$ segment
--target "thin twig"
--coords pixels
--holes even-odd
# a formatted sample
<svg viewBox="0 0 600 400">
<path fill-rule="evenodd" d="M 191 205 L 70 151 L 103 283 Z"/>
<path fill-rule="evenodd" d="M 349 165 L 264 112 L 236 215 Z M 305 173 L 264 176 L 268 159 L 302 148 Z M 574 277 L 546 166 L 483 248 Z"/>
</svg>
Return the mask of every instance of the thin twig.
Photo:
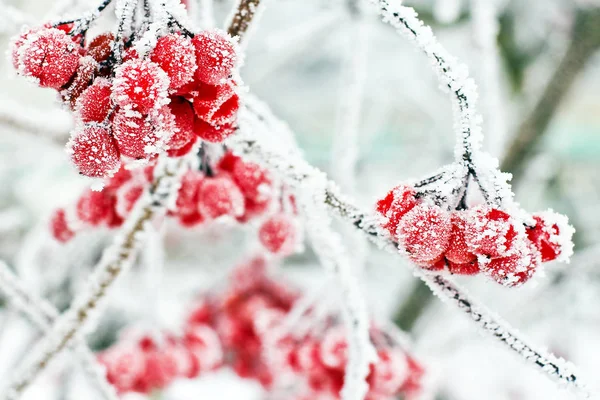
<svg viewBox="0 0 600 400">
<path fill-rule="evenodd" d="M 240 0 L 235 8 L 229 22 L 227 32 L 233 37 L 240 37 L 240 43 L 245 36 L 246 32 L 248 31 L 255 16 L 259 10 L 261 0 Z"/>
</svg>

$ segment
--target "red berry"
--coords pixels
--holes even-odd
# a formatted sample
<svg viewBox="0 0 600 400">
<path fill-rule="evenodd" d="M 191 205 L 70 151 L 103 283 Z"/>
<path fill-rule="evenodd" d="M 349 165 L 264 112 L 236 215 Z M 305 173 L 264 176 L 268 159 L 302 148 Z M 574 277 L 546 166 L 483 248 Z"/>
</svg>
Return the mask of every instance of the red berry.
<svg viewBox="0 0 600 400">
<path fill-rule="evenodd" d="M 111 105 L 111 82 L 104 78 L 97 78 L 81 95 L 77 101 L 77 108 L 80 118 L 84 123 L 93 122 L 103 122 L 107 117 L 110 111 Z"/>
<path fill-rule="evenodd" d="M 190 40 L 184 36 L 173 34 L 168 34 L 158 40 L 156 46 L 150 55 L 150 59 L 161 67 L 166 72 L 170 79 L 170 89 L 177 89 L 193 80 L 196 67 L 196 60 L 195 49 Z"/>
<path fill-rule="evenodd" d="M 466 275 L 474 275 L 480 272 L 478 261 L 476 258 L 474 260 L 464 263 L 455 263 L 449 260 L 448 261 L 448 269 L 451 273 L 455 274 Z"/>
<path fill-rule="evenodd" d="M 407 252 L 411 260 L 417 264 L 425 264 L 439 258 L 448 248 L 452 226 L 450 216 L 439 207 L 426 205 L 419 205 L 414 207 L 402 217 L 397 229 L 397 236 L 400 244 Z"/>
<path fill-rule="evenodd" d="M 452 229 L 450 241 L 448 248 L 445 253 L 445 258 L 455 264 L 462 264 L 469 263 L 476 259 L 476 257 L 468 248 L 465 238 L 465 219 L 467 216 L 464 212 L 458 211 L 453 212 L 451 217 L 452 221 Z"/>
<path fill-rule="evenodd" d="M 135 205 L 135 204 L 144 192 L 144 187 L 143 183 L 136 181 L 131 180 L 127 183 L 119 188 L 116 193 L 116 201 L 115 210 L 119 216 L 123 218 L 127 217 Z"/>
<path fill-rule="evenodd" d="M 28 29 L 24 31 L 19 35 L 11 39 L 10 46 L 11 59 L 13 67 L 18 70 L 21 63 L 20 61 L 21 55 L 21 50 L 23 46 L 26 42 L 30 34 L 34 33 L 43 29 L 45 29 L 41 27 L 36 27 L 38 28 Z"/>
<path fill-rule="evenodd" d="M 112 52 L 112 48 L 114 39 L 114 34 L 111 32 L 106 32 L 97 36 L 89 43 L 88 48 L 88 55 L 92 57 L 99 63 L 106 61 L 110 56 Z"/>
<path fill-rule="evenodd" d="M 171 153 L 181 155 L 185 154 L 189 151 L 196 140 L 196 136 L 194 133 L 194 113 L 190 103 L 180 97 L 173 97 L 168 107 L 174 118 L 174 131 L 168 142 L 168 146 Z M 183 152 L 182 151 L 187 149 L 187 151 Z"/>
<path fill-rule="evenodd" d="M 113 207 L 113 202 L 109 195 L 104 191 L 99 192 L 88 189 L 82 195 L 79 199 L 76 206 L 77 216 L 79 220 L 93 226 L 98 225 L 109 217 Z"/>
<path fill-rule="evenodd" d="M 272 181 L 268 172 L 256 163 L 242 161 L 241 159 L 233 165 L 232 175 L 233 179 L 240 188 L 245 197 L 256 203 L 263 203 L 271 198 L 272 194 Z"/>
<path fill-rule="evenodd" d="M 34 78 L 37 80 L 40 86 L 58 89 L 67 84 L 78 68 L 79 62 L 79 54 L 78 49 L 69 36 L 63 31 L 54 28 L 32 31 L 28 34 L 26 39 L 22 44 L 18 46 L 18 70 L 22 75 Z"/>
<path fill-rule="evenodd" d="M 176 201 L 176 214 L 179 218 L 180 222 L 185 226 L 193 226 L 202 222 L 203 218 L 198 209 L 198 192 L 200 183 L 203 179 L 203 175 L 197 171 L 193 170 L 190 170 L 183 176 Z"/>
<path fill-rule="evenodd" d="M 218 126 L 214 126 L 209 124 L 198 118 L 195 118 L 194 123 L 194 133 L 200 138 L 209 142 L 215 143 L 219 143 L 223 141 L 228 137 L 235 132 L 236 128 L 231 124 L 227 124 Z"/>
<path fill-rule="evenodd" d="M 232 40 L 223 31 L 216 30 L 204 31 L 196 35 L 192 40 L 195 49 L 197 69 L 195 75 L 199 81 L 210 84 L 217 84 L 231 75 L 237 60 L 236 50 Z"/>
<path fill-rule="evenodd" d="M 477 207 L 470 210 L 468 214 L 465 218 L 465 239 L 470 251 L 476 254 L 496 258 L 507 256 L 513 247 L 517 234 L 515 227 L 513 218 L 507 213 L 497 209 L 486 207 Z"/>
<path fill-rule="evenodd" d="M 417 205 L 416 192 L 412 186 L 401 184 L 389 191 L 385 198 L 378 201 L 376 207 L 377 212 L 385 218 L 385 222 L 383 226 L 389 232 L 392 237 L 396 237 L 396 231 L 399 223 L 402 217 L 415 206 Z"/>
<path fill-rule="evenodd" d="M 61 208 L 55 211 L 51 219 L 50 224 L 51 231 L 54 238 L 60 242 L 65 243 L 74 237 L 75 233 L 71 230 L 68 224 L 66 217 L 66 211 Z"/>
<path fill-rule="evenodd" d="M 447 263 L 446 259 L 442 256 L 437 259 L 424 263 L 419 264 L 420 267 L 426 270 L 433 271 L 441 271 L 445 269 L 447 264 Z"/>
<path fill-rule="evenodd" d="M 344 329 L 329 329 L 325 334 L 319 345 L 319 353 L 320 361 L 326 366 L 330 368 L 344 368 L 347 362 L 347 358 L 348 346 Z"/>
<path fill-rule="evenodd" d="M 230 178 L 224 176 L 222 177 L 205 178 L 200 184 L 198 189 L 199 207 L 200 213 L 205 216 L 211 218 L 216 218 L 227 215 L 234 217 L 241 216 L 244 212 L 244 197 L 240 190 Z"/>
<path fill-rule="evenodd" d="M 82 175 L 93 177 L 105 177 L 119 169 L 120 161 L 119 150 L 115 141 L 108 130 L 100 126 L 89 125 L 84 127 L 81 131 L 74 131 L 67 145 L 67 150 L 71 156 L 71 160 Z"/>
<path fill-rule="evenodd" d="M 231 151 L 228 151 L 224 153 L 224 154 L 221 158 L 217 166 L 217 169 L 230 173 L 233 172 L 234 167 L 240 158 L 232 153 Z"/>
<path fill-rule="evenodd" d="M 262 244 L 269 252 L 283 256 L 287 256 L 293 253 L 296 241 L 296 230 L 292 218 L 286 214 L 280 213 L 269 218 L 263 223 L 259 230 L 259 239 Z"/>
<path fill-rule="evenodd" d="M 546 262 L 554 260 L 562 255 L 565 260 L 571 255 L 573 246 L 572 237 L 574 230 L 568 223 L 567 218 L 551 211 L 533 215 L 536 224 L 533 228 L 527 227 L 526 231 L 529 239 L 541 253 L 542 262 Z"/>
<path fill-rule="evenodd" d="M 104 190 L 112 192 L 122 186 L 126 183 L 132 178 L 132 174 L 130 170 L 126 169 L 122 166 L 108 181 L 105 186 Z"/>
<path fill-rule="evenodd" d="M 134 59 L 124 63 L 117 68 L 112 88 L 113 92 L 113 99 L 117 105 L 126 110 L 134 110 L 144 114 L 149 113 L 152 109 L 157 110 L 168 103 L 167 92 L 169 85 L 169 80 L 167 75 L 156 63 L 145 60 Z"/>
<path fill-rule="evenodd" d="M 203 84 L 199 86 L 199 94 L 194 98 L 193 102 L 194 110 L 197 116 L 204 121 L 213 125 L 221 125 L 234 122 L 236 120 L 237 112 L 239 109 L 239 97 L 235 92 L 232 82 L 220 85 L 211 85 Z"/>
<path fill-rule="evenodd" d="M 382 349 L 378 351 L 378 359 L 373 366 L 372 375 L 369 376 L 371 385 L 371 392 L 383 395 L 383 398 L 395 397 L 400 388 L 405 381 L 408 368 L 407 356 L 399 348 L 392 348 L 390 349 Z"/>
<path fill-rule="evenodd" d="M 95 60 L 88 56 L 86 56 L 79 59 L 79 66 L 73 78 L 65 90 L 62 91 L 61 94 L 63 101 L 68 102 L 71 110 L 75 110 L 77 100 L 83 92 L 85 90 L 92 84 L 97 68 L 97 64 Z"/>
<path fill-rule="evenodd" d="M 115 137 L 119 145 L 119 148 L 122 155 L 136 159 L 146 159 L 156 152 L 160 140 L 155 131 L 155 128 L 151 120 L 148 116 L 143 116 L 135 112 L 120 109 L 116 114 L 113 121 L 113 128 Z"/>
<path fill-rule="evenodd" d="M 499 283 L 511 287 L 518 286 L 530 279 L 541 260 L 540 254 L 531 243 L 530 245 L 519 248 L 517 252 L 507 257 L 492 259 L 484 263 L 480 263 L 481 269 Z"/>
</svg>

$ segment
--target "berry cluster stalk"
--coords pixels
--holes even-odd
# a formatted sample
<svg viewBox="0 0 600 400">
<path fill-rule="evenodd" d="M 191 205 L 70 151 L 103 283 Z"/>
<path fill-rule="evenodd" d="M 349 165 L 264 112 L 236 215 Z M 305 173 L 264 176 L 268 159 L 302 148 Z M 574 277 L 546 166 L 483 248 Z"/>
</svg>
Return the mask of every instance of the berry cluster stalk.
<svg viewBox="0 0 600 400">
<path fill-rule="evenodd" d="M 586 387 L 572 364 L 530 344 L 506 322 L 502 320 L 470 296 L 461 288 L 450 280 L 439 275 L 429 274 L 419 269 L 415 269 L 415 273 L 442 299 L 453 305 L 466 314 L 480 327 L 525 360 L 538 367 L 550 377 L 561 383 L 571 387 L 586 395 Z M 306 163 L 299 155 L 297 151 L 288 151 L 282 154 L 282 150 L 258 139 L 261 132 L 279 130 L 276 134 L 284 137 L 290 135 L 286 126 L 269 113 L 267 107 L 254 100 L 247 99 L 247 107 L 240 109 L 240 132 L 229 139 L 226 144 L 239 154 L 259 163 L 281 177 L 289 186 L 296 189 L 302 187 L 304 181 L 324 173 Z M 398 254 L 398 243 L 394 242 L 380 227 L 376 217 L 362 211 L 340 193 L 335 183 L 329 181 L 323 189 L 323 193 L 313 193 L 314 197 L 321 196 L 331 211 L 366 234 L 375 245 L 394 254 Z M 261 112 L 255 112 L 260 108 Z"/>
<path fill-rule="evenodd" d="M 15 309 L 24 314 L 33 322 L 38 329 L 45 333 L 49 331 L 54 321 L 60 314 L 52 304 L 30 292 L 26 288 L 12 272 L 4 262 L 0 261 L 0 290 L 10 301 Z M 74 343 L 71 347 L 89 378 L 95 385 L 99 393 L 107 400 L 117 400 L 118 396 L 114 388 L 106 379 L 104 369 L 98 364 L 95 356 L 83 341 L 79 341 Z"/>
<path fill-rule="evenodd" d="M 246 33 L 250 27 L 251 23 L 255 18 L 256 14 L 258 13 L 261 0 L 239 0 L 238 4 L 230 18 L 227 31 L 232 37 L 240 37 L 240 44 L 244 38 Z"/>
</svg>

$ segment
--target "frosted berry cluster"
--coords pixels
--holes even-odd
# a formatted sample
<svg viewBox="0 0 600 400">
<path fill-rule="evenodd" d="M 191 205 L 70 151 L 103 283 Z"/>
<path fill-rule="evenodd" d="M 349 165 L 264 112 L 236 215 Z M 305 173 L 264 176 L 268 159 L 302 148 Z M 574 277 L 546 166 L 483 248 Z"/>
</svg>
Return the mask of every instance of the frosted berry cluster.
<svg viewBox="0 0 600 400">
<path fill-rule="evenodd" d="M 211 371 L 221 366 L 223 362 L 223 353 L 217 333 L 210 326 L 204 325 L 185 328 L 183 335 L 179 337 L 169 333 L 160 332 L 142 334 L 129 332 L 116 344 L 100 353 L 98 357 L 99 362 L 106 368 L 107 379 L 116 389 L 119 393 L 134 392 L 148 394 L 166 387 L 178 378 L 194 378 L 203 373 Z"/>
<path fill-rule="evenodd" d="M 293 204 L 293 197 L 282 198 L 268 172 L 255 163 L 244 161 L 230 152 L 226 152 L 215 166 L 208 166 L 209 159 L 202 159 L 201 170 L 190 170 L 183 176 L 174 209 L 168 211 L 169 216 L 176 219 L 183 226 L 192 228 L 220 218 L 229 218 L 243 224 L 256 221 L 258 223 L 257 234 L 260 244 L 269 252 L 280 257 L 288 256 L 295 251 L 299 239 L 296 213 Z M 129 170 L 122 167 L 110 178 L 106 180 L 106 185 L 100 192 L 89 189 L 83 192 L 73 209 L 59 209 L 55 211 L 50 224 L 51 231 L 55 239 L 64 243 L 73 238 L 77 232 L 102 226 L 110 228 L 119 227 L 127 217 L 153 177 L 154 163 L 143 167 Z M 291 210 L 283 212 L 282 204 L 284 200 L 291 203 Z"/>
<path fill-rule="evenodd" d="M 486 205 L 449 210 L 438 202 L 432 201 L 427 192 L 406 184 L 401 184 L 393 189 L 382 199 L 377 202 L 376 210 L 382 218 L 382 225 L 396 241 L 414 263 L 427 270 L 438 271 L 446 270 L 453 274 L 472 275 L 483 272 L 498 282 L 507 286 L 518 286 L 530 279 L 543 262 L 555 260 L 568 260 L 573 248 L 571 238 L 574 231 L 564 216 L 549 211 L 523 216 L 521 209 L 513 212 Z"/>
<path fill-rule="evenodd" d="M 209 30 L 194 34 L 176 29 L 159 38 L 154 48 L 144 57 L 137 55 L 135 40 L 116 39 L 113 33 L 105 32 L 88 41 L 83 33 L 75 29 L 76 24 L 47 25 L 28 30 L 14 40 L 12 46 L 12 61 L 18 73 L 36 82 L 39 86 L 55 89 L 73 112 L 77 122 L 67 146 L 72 162 L 82 175 L 95 178 L 108 178 L 119 169 L 123 160 L 151 160 L 164 150 L 170 157 L 178 157 L 189 153 L 198 139 L 210 142 L 221 142 L 235 131 L 238 110 L 240 105 L 238 91 L 239 81 L 236 77 L 237 52 L 235 43 L 226 33 L 219 30 Z"/>
<path fill-rule="evenodd" d="M 279 327 L 299 299 L 301 292 L 286 282 L 274 277 L 265 258 L 259 255 L 234 268 L 227 286 L 222 291 L 206 294 L 198 298 L 187 317 L 179 337 L 169 333 L 145 334 L 127 333 L 116 344 L 99 354 L 98 359 L 106 367 L 108 380 L 122 393 L 131 392 L 149 393 L 163 389 L 177 378 L 193 378 L 217 368 L 230 368 L 243 378 L 256 380 L 268 391 L 282 388 L 290 379 L 295 383 L 287 398 L 299 400 L 318 399 L 340 399 L 340 391 L 344 382 L 344 372 L 347 361 L 347 344 L 344 330 L 337 318 L 329 317 L 311 329 L 308 323 L 301 333 L 284 331 L 281 335 Z M 369 333 L 377 352 L 378 360 L 371 364 L 368 378 L 369 390 L 366 400 L 386 400 L 399 397 L 411 399 L 419 394 L 424 369 L 391 335 L 373 325 Z"/>
</svg>

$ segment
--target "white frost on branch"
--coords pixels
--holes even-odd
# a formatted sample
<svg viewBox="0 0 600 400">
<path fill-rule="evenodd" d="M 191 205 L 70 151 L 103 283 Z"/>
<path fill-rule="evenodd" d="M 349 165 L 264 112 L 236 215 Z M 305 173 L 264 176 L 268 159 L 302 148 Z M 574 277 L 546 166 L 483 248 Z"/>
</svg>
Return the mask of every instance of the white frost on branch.
<svg viewBox="0 0 600 400">
<path fill-rule="evenodd" d="M 24 314 L 44 333 L 48 332 L 53 322 L 59 315 L 58 311 L 47 301 L 38 297 L 24 286 L 4 262 L 0 261 L 0 291 L 13 305 L 16 309 Z M 106 379 L 105 369 L 99 365 L 94 355 L 83 341 L 77 341 L 71 348 L 77 356 L 84 370 L 101 395 L 108 400 L 118 400 L 116 390 Z"/>
</svg>

